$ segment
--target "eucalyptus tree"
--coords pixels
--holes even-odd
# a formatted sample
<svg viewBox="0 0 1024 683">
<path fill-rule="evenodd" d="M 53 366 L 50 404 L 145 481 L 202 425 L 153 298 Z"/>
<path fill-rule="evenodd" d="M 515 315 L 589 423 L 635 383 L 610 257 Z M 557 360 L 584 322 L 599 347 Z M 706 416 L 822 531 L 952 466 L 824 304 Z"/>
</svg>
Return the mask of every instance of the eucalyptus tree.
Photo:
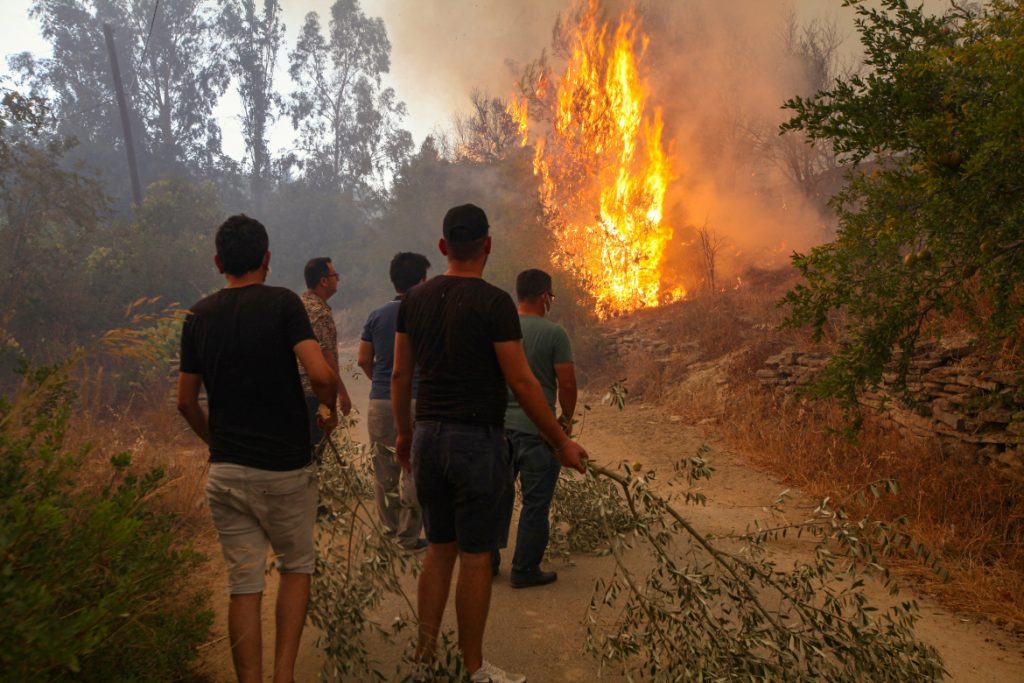
<svg viewBox="0 0 1024 683">
<path fill-rule="evenodd" d="M 266 182 L 271 170 L 271 159 L 267 137 L 269 125 L 273 122 L 283 103 L 280 94 L 275 90 L 273 79 L 277 59 L 284 36 L 285 27 L 281 20 L 281 7 L 278 0 L 224 0 L 221 17 L 224 37 L 228 38 L 227 58 L 242 104 L 242 130 L 246 151 L 246 161 L 252 196 L 256 199 L 261 199 L 266 190 Z"/>
<path fill-rule="evenodd" d="M 306 179 L 317 185 L 336 188 L 359 199 L 380 198 L 389 179 L 413 150 L 411 134 L 400 126 L 407 110 L 392 88 L 383 86 L 383 77 L 390 69 L 390 42 L 382 19 L 367 17 L 357 0 L 336 0 L 330 10 L 330 22 L 325 36 L 318 13 L 307 13 L 294 50 L 290 55 L 290 75 L 295 87 L 289 108 L 293 126 L 298 132 L 298 146 L 304 157 Z"/>
<path fill-rule="evenodd" d="M 14 56 L 10 63 L 33 91 L 49 96 L 61 135 L 76 137 L 82 144 L 82 155 L 103 168 L 119 167 L 124 153 L 113 149 L 112 140 L 122 140 L 102 23 L 109 23 L 114 27 L 119 59 L 134 118 L 135 133 L 140 139 L 147 179 L 173 172 L 207 170 L 221 161 L 221 131 L 212 112 L 229 84 L 229 67 L 216 25 L 217 11 L 207 0 L 34 0 L 29 13 L 40 22 L 42 33 L 52 46 L 51 57 L 38 58 L 26 53 Z"/>
</svg>

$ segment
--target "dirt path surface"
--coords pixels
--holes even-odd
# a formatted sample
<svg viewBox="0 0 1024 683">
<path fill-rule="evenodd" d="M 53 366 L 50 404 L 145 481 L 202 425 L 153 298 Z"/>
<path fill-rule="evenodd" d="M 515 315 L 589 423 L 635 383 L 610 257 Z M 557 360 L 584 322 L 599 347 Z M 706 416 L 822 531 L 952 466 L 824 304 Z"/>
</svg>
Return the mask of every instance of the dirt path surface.
<svg viewBox="0 0 1024 683">
<path fill-rule="evenodd" d="M 676 459 L 691 455 L 706 441 L 713 448 L 707 459 L 716 472 L 704 489 L 709 501 L 706 508 L 687 508 L 688 515 L 701 531 L 720 533 L 745 527 L 786 487 L 751 466 L 710 438 L 699 428 L 674 421 L 661 410 L 640 404 L 629 405 L 624 411 L 594 404 L 581 438 L 594 460 L 606 465 L 624 460 L 637 461 L 668 476 Z M 573 566 L 554 565 L 560 579 L 550 586 L 521 590 L 509 588 L 506 558 L 502 573 L 495 581 L 484 651 L 486 658 L 505 669 L 525 673 L 531 682 L 595 680 L 599 672 L 595 661 L 581 652 L 585 636 L 584 618 L 596 578 L 611 574 L 612 559 L 576 555 Z M 1024 642 L 992 626 L 956 616 L 926 598 L 919 598 L 921 613 L 918 632 L 922 639 L 938 648 L 953 681 L 1024 682 Z M 229 647 L 226 638 L 226 609 L 224 567 L 214 545 L 210 567 L 217 611 L 214 639 L 203 651 L 203 670 L 217 683 L 233 681 Z M 318 680 L 323 657 L 313 645 L 317 634 L 309 628 L 304 635 L 296 681 L 302 683 Z M 273 600 L 276 596 L 276 577 L 270 577 L 264 609 L 265 668 L 272 659 Z M 368 382 L 348 377 L 346 381 L 361 415 L 365 415 Z M 392 671 L 399 654 L 392 648 L 374 645 L 373 652 L 384 665 L 382 671 Z M 387 623 L 402 610 L 398 599 L 381 606 L 379 622 Z M 782 561 L 796 557 L 800 550 L 788 545 L 775 548 L 775 557 Z M 446 613 L 445 627 L 454 629 L 453 596 Z M 416 595 L 411 576 L 405 584 L 409 597 Z M 624 678 L 606 673 L 601 680 L 618 681 Z M 365 427 L 356 427 L 356 438 L 365 439 Z M 796 499 L 794 505 L 810 504 Z"/>
</svg>

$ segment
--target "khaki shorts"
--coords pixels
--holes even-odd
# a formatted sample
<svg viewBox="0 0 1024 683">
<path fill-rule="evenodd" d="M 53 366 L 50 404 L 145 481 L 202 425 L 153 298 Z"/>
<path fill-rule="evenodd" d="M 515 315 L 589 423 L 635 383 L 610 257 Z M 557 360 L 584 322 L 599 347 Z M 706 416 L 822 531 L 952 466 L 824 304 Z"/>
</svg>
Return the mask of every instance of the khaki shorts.
<svg viewBox="0 0 1024 683">
<path fill-rule="evenodd" d="M 229 575 L 229 591 L 232 595 L 262 592 L 264 588 L 268 547 L 273 548 L 278 569 L 283 573 L 313 573 L 315 565 L 314 529 L 318 499 L 316 470 L 314 466 L 283 472 L 262 470 L 229 463 L 212 463 L 206 486 L 207 497 L 214 524 L 218 532 Z"/>
</svg>

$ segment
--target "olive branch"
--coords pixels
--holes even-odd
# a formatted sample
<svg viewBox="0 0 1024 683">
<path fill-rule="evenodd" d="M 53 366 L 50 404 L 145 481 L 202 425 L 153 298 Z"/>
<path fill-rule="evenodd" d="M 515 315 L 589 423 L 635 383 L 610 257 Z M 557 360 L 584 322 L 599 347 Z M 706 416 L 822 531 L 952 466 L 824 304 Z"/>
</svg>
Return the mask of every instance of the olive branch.
<svg viewBox="0 0 1024 683">
<path fill-rule="evenodd" d="M 889 524 L 867 517 L 851 518 L 845 505 L 823 500 L 805 520 L 769 525 L 756 521 L 743 532 L 715 536 L 702 533 L 672 504 L 703 505 L 707 502 L 698 485 L 714 472 L 705 459 L 710 449 L 703 445 L 694 456 L 678 461 L 673 469 L 685 479 L 685 488 L 665 498 L 651 490 L 657 474 L 635 462 L 612 469 L 590 462 L 585 477 L 562 477 L 553 506 L 552 556 L 566 558 L 571 550 L 612 555 L 616 565 L 611 577 L 598 579 L 586 616 L 587 636 L 584 649 L 597 658 L 602 669 L 616 669 L 632 681 L 734 680 L 781 681 L 842 680 L 900 681 L 941 679 L 945 669 L 936 650 L 914 638 L 917 607 L 913 600 L 898 600 L 884 611 L 873 605 L 867 590 L 873 584 L 897 596 L 898 586 L 883 562 L 888 556 L 913 554 L 942 576 L 946 576 L 935 557 L 900 528 L 903 522 Z M 787 569 L 776 564 L 768 544 L 792 537 L 811 540 L 804 556 Z M 894 481 L 880 481 L 869 485 L 856 495 L 859 501 L 899 492 Z M 787 490 L 770 507 L 773 515 L 782 516 Z"/>
<path fill-rule="evenodd" d="M 898 597 L 898 585 L 883 563 L 887 556 L 913 554 L 944 574 L 934 557 L 896 523 L 851 517 L 845 505 L 822 500 L 803 521 L 787 521 L 783 515 L 786 491 L 769 508 L 781 522 L 754 522 L 743 531 L 716 535 L 702 533 L 675 506 L 707 504 L 699 485 L 712 475 L 705 445 L 693 456 L 679 460 L 673 469 L 686 486 L 663 497 L 651 489 L 658 473 L 633 463 L 610 469 L 591 462 L 584 477 L 563 476 L 552 509 L 553 532 L 550 554 L 567 558 L 574 552 L 597 552 L 614 558 L 613 574 L 598 580 L 586 612 L 585 651 L 597 658 L 601 670 L 618 670 L 630 681 L 748 680 L 769 681 L 866 680 L 879 681 L 940 680 L 945 672 L 936 649 L 915 639 L 916 602 Z M 351 439 L 351 419 L 325 447 L 331 455 L 321 469 L 321 496 L 329 514 L 321 521 L 318 564 L 310 615 L 323 634 L 317 643 L 327 655 L 324 680 L 462 680 L 462 661 L 451 634 L 442 635 L 439 656 L 431 663 L 414 662 L 415 610 L 401 583 L 404 575 L 418 572 L 418 561 L 385 536 L 371 507 L 372 476 L 366 446 Z M 370 655 L 367 642 L 370 633 L 395 644 L 404 642 L 402 662 L 387 674 Z M 783 567 L 774 559 L 770 544 L 789 539 L 807 539 L 792 566 Z M 392 623 L 380 624 L 372 616 L 389 593 L 399 596 L 403 611 Z M 894 481 L 880 481 L 857 493 L 860 500 L 898 493 Z M 891 606 L 875 606 L 872 588 L 889 590 Z"/>
</svg>

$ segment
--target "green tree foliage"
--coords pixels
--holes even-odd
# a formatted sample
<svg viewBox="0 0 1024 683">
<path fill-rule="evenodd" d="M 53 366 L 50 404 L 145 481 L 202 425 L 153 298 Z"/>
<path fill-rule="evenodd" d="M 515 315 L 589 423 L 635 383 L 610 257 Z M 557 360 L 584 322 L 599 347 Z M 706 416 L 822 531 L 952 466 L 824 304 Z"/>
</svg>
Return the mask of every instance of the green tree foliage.
<svg viewBox="0 0 1024 683">
<path fill-rule="evenodd" d="M 451 206 L 471 202 L 484 208 L 490 221 L 493 246 L 485 274 L 487 281 L 514 293 L 516 274 L 527 268 L 541 268 L 552 274 L 559 302 L 552 311 L 552 318 L 571 328 L 590 319 L 584 309 L 571 305 L 585 296 L 573 278 L 555 268 L 551 262 L 551 234 L 545 229 L 532 168 L 532 150 L 516 146 L 503 152 L 502 158 L 475 161 L 465 157 L 449 158 L 442 154 L 432 137 L 427 137 L 419 151 L 399 171 L 393 183 L 390 200 L 378 220 L 362 233 L 352 247 L 367 256 L 353 262 L 352 279 L 369 284 L 365 292 L 375 298 L 365 306 L 377 305 L 392 292 L 387 277 L 388 263 L 395 252 L 409 250 L 426 254 L 433 264 L 432 274 L 444 273 L 445 260 L 438 250 L 443 215 Z M 473 142 L 475 135 L 458 140 L 458 149 L 467 141 L 476 149 L 490 149 L 485 142 Z"/>
<path fill-rule="evenodd" d="M 41 100 L 8 92 L 0 105 L 0 330 L 15 336 L 28 351 L 42 357 L 44 350 L 68 339 L 72 331 L 87 324 L 89 313 L 87 291 L 81 280 L 88 254 L 108 212 L 108 201 L 97 179 L 67 166 L 64 157 L 73 144 L 51 137 L 46 130 L 48 111 Z"/>
<path fill-rule="evenodd" d="M 122 134 L 102 25 L 105 21 L 114 27 L 122 73 L 136 120 L 133 124 L 146 177 L 152 179 L 173 171 L 211 168 L 221 158 L 220 130 L 212 111 L 228 86 L 229 71 L 216 29 L 216 13 L 205 0 L 182 0 L 157 4 L 155 0 L 34 0 L 31 9 L 53 51 L 52 57 L 37 60 L 27 53 L 13 57 L 10 63 L 35 90 L 51 99 L 61 135 L 78 138 L 91 164 L 110 170 L 113 177 L 123 177 L 124 158 Z"/>
<path fill-rule="evenodd" d="M 159 297 L 167 304 L 190 305 L 223 282 L 213 265 L 214 229 L 224 218 L 216 187 L 211 182 L 199 183 L 179 178 L 154 182 L 148 187 L 144 201 L 137 208 L 133 219 L 118 221 L 104 231 L 103 239 L 92 251 L 87 261 L 88 277 L 96 308 L 117 315 L 128 302 L 145 297 Z M 120 324 L 117 318 L 99 321 L 98 330 Z"/>
<path fill-rule="evenodd" d="M 140 475 L 131 474 L 128 454 L 119 454 L 94 486 L 83 481 L 88 451 L 70 450 L 63 445 L 73 404 L 64 369 L 26 371 L 24 384 L 12 400 L 0 400 L 0 635 L 0 668 L 6 681 L 94 681 L 187 680 L 197 645 L 205 640 L 212 620 L 203 595 L 188 588 L 186 581 L 200 559 L 192 551 L 178 546 L 170 517 L 153 511 L 152 497 L 166 479 L 159 469 Z"/>
<path fill-rule="evenodd" d="M 263 198 L 272 164 L 268 147 L 267 130 L 282 102 L 273 85 L 274 71 L 285 28 L 281 20 L 281 8 L 278 0 L 263 0 L 261 9 L 256 0 L 230 0 L 224 3 L 221 18 L 222 29 L 228 38 L 228 61 L 243 106 L 242 129 L 246 149 L 251 195 L 256 201 Z"/>
<path fill-rule="evenodd" d="M 797 97 L 786 104 L 795 114 L 782 129 L 804 131 L 811 139 L 829 141 L 842 162 L 853 164 L 847 187 L 832 200 L 840 221 L 836 241 L 793 257 L 805 280 L 785 297 L 791 325 L 809 325 L 819 339 L 834 321 L 840 321 L 842 347 L 829 366 L 819 389 L 852 399 L 858 387 L 877 382 L 886 366 L 905 370 L 917 341 L 955 313 L 967 316 L 984 338 L 1020 344 L 1024 277 L 1024 103 L 1024 6 L 1018 1 L 998 0 L 981 10 L 968 10 L 955 5 L 941 16 L 932 16 L 902 0 L 885 0 L 880 3 L 845 0 L 856 11 L 858 27 L 867 56 L 865 74 L 842 79 L 810 98 Z"/>
<path fill-rule="evenodd" d="M 365 284 L 347 277 L 353 267 L 358 267 L 357 246 L 358 236 L 369 222 L 367 205 L 358 201 L 349 194 L 321 187 L 315 181 L 299 178 L 295 180 L 281 180 L 256 216 L 266 225 L 269 234 L 272 254 L 272 281 L 297 290 L 304 289 L 303 270 L 305 263 L 311 258 L 319 256 L 331 256 L 342 275 L 342 291 L 336 301 L 349 302 L 354 291 L 359 291 Z"/>
<path fill-rule="evenodd" d="M 407 110 L 392 88 L 382 88 L 382 76 L 390 70 L 390 42 L 382 19 L 366 17 L 357 0 L 336 0 L 332 6 L 328 33 L 324 36 L 318 13 L 307 14 L 294 51 L 290 53 L 290 75 L 295 86 L 290 105 L 291 122 L 299 134 L 299 147 L 303 151 L 306 177 L 318 185 L 342 190 L 362 199 L 380 194 L 389 176 L 399 168 L 412 150 L 411 134 L 399 126 Z"/>
<path fill-rule="evenodd" d="M 208 183 L 197 183 L 179 178 L 155 182 L 132 219 L 113 217 L 99 178 L 75 164 L 69 164 L 65 155 L 74 144 L 55 137 L 49 127 L 45 103 L 9 92 L 0 105 L 0 284 L 0 331 L 13 338 L 30 357 L 52 361 L 105 330 L 123 324 L 125 307 L 141 298 L 159 297 L 163 304 L 190 304 L 220 283 L 212 263 L 212 230 L 223 218 L 215 187 Z"/>
</svg>

